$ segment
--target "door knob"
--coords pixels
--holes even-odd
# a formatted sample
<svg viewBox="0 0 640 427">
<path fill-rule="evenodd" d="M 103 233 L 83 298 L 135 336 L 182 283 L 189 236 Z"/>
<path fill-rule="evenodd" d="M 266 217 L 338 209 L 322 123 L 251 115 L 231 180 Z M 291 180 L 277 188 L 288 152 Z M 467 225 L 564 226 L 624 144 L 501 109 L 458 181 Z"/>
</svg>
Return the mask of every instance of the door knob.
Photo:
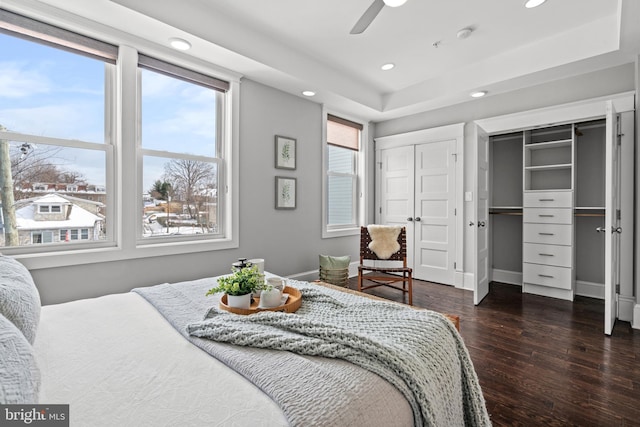
<svg viewBox="0 0 640 427">
<path fill-rule="evenodd" d="M 622 230 L 621 227 L 613 227 L 612 225 L 612 233 L 616 233 L 621 234 Z"/>
<path fill-rule="evenodd" d="M 407 220 L 408 221 L 410 222 L 414 220 L 413 219 L 412 217 L 408 217 Z"/>
<path fill-rule="evenodd" d="M 486 224 L 485 221 L 479 221 L 478 223 L 478 227 L 481 228 L 485 227 Z"/>
<path fill-rule="evenodd" d="M 420 220 L 421 222 L 421 218 L 419 217 L 415 217 L 415 221 L 419 222 Z"/>
<path fill-rule="evenodd" d="M 605 228 L 603 227 L 597 227 L 596 230 L 596 232 L 601 233 L 599 232 L 604 232 L 605 230 Z"/>
<path fill-rule="evenodd" d="M 472 221 L 470 221 L 469 224 L 469 226 L 474 226 L 474 222 Z"/>
</svg>

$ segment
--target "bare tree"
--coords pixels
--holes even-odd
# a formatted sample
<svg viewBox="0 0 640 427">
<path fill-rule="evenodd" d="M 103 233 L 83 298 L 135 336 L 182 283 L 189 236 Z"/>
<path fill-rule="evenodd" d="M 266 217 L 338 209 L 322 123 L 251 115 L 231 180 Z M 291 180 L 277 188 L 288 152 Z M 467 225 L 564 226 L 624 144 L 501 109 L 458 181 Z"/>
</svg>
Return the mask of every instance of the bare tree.
<svg viewBox="0 0 640 427">
<path fill-rule="evenodd" d="M 86 180 L 81 173 L 62 169 L 60 166 L 53 163 L 61 149 L 57 147 L 43 145 L 36 148 L 31 144 L 24 144 L 20 145 L 20 150 L 15 150 L 11 155 L 11 169 L 15 191 L 14 196 L 17 201 L 30 195 L 20 190 L 29 187 L 34 183 L 56 183 L 73 184 L 86 183 Z"/>
<path fill-rule="evenodd" d="M 10 156 L 9 153 L 9 142 L 0 138 L 0 201 L 2 204 L 2 214 L 4 221 L 5 246 L 17 246 L 19 242 L 15 210 L 14 185 L 12 177 Z M 0 132 L 7 129 L 0 125 Z"/>
<path fill-rule="evenodd" d="M 215 185 L 216 179 L 215 166 L 210 163 L 193 160 L 179 159 L 175 159 L 165 164 L 165 178 L 173 183 L 173 190 L 176 197 L 180 198 L 186 205 L 190 218 L 194 219 L 198 217 L 198 213 L 203 202 L 199 189 L 204 188 L 209 188 Z"/>
</svg>

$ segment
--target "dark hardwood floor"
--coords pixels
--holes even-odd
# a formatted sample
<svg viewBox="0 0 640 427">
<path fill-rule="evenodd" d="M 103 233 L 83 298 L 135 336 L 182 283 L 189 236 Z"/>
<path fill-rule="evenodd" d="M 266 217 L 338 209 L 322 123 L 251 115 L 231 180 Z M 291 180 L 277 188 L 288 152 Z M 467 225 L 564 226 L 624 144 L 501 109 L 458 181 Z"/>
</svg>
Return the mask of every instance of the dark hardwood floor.
<svg viewBox="0 0 640 427">
<path fill-rule="evenodd" d="M 603 334 L 604 312 L 603 301 L 579 296 L 572 302 L 521 293 L 521 287 L 497 283 L 491 283 L 489 294 L 478 306 L 474 306 L 472 292 L 441 285 L 415 280 L 414 285 L 413 305 L 460 316 L 460 332 L 467 346 L 480 380 L 487 406 L 494 426 L 640 426 L 640 331 L 632 329 L 629 323 L 617 321 L 611 337 Z M 381 287 L 367 292 L 397 301 L 403 301 L 401 292 Z M 349 287 L 357 289 L 357 278 L 351 278 Z"/>
</svg>

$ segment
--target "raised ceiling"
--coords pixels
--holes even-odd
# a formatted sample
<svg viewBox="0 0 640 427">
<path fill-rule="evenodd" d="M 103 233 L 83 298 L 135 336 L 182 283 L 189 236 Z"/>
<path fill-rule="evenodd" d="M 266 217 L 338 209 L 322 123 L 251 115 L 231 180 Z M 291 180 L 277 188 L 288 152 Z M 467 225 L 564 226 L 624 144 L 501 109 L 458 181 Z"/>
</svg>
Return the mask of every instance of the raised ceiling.
<svg viewBox="0 0 640 427">
<path fill-rule="evenodd" d="M 41 0 L 45 3 L 163 45 L 173 36 L 186 37 L 194 46 L 186 54 L 202 58 L 252 79 L 300 96 L 303 89 L 316 92 L 314 100 L 366 119 L 378 121 L 468 101 L 471 91 L 486 90 L 489 96 L 527 86 L 635 61 L 640 51 L 640 0 L 549 0 L 537 9 L 525 9 L 522 0 L 409 0 L 401 8 L 384 7 L 364 34 L 352 35 L 348 33 L 373 0 L 185 0 L 177 1 L 145 0 L 93 0 L 90 8 L 84 0 Z M 469 37 L 462 39 L 455 36 L 463 28 L 473 29 Z M 390 62 L 396 65 L 391 71 L 381 71 L 381 65 Z"/>
</svg>

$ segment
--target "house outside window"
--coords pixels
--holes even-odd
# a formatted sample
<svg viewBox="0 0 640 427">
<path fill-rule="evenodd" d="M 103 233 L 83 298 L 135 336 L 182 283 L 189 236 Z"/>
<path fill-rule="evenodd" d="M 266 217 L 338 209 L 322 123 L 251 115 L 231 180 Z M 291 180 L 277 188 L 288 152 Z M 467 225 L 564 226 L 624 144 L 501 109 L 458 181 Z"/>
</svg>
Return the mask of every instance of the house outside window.
<svg viewBox="0 0 640 427">
<path fill-rule="evenodd" d="M 328 237 L 355 233 L 362 222 L 364 206 L 364 199 L 360 188 L 363 182 L 362 147 L 362 137 L 364 126 L 360 123 L 331 114 L 326 114 L 326 135 L 323 154 L 324 162 L 323 221 L 324 221 L 323 236 Z"/>
</svg>

